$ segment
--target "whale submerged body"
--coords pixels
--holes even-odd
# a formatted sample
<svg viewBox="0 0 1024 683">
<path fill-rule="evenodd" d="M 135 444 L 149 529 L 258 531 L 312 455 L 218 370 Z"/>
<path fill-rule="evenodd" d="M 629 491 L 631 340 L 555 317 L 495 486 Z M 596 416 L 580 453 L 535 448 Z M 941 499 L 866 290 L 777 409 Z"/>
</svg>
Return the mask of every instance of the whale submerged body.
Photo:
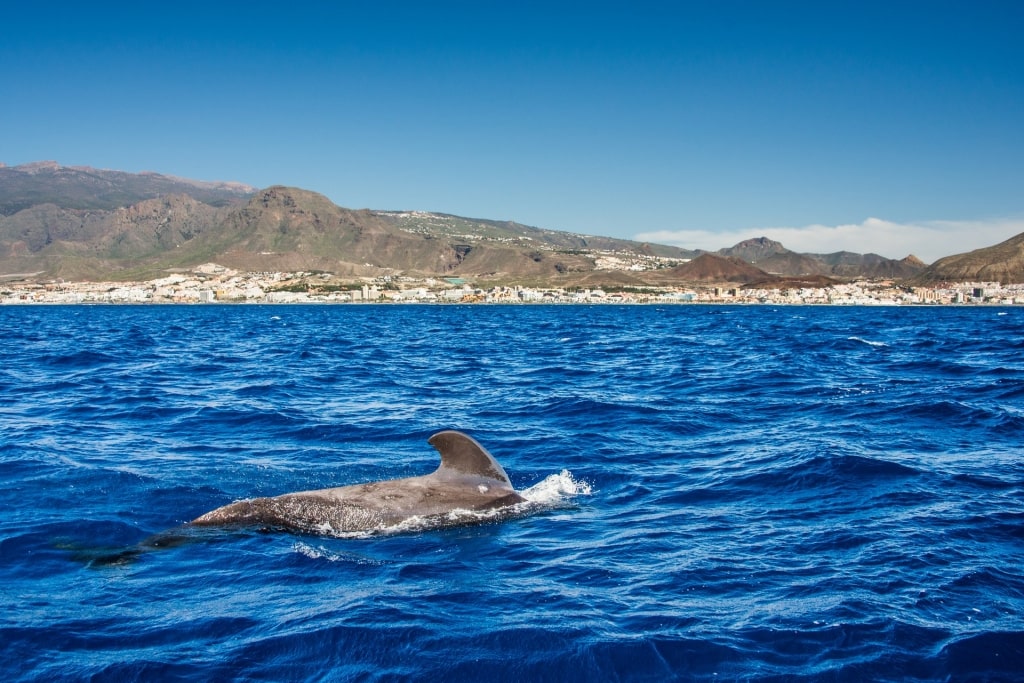
<svg viewBox="0 0 1024 683">
<path fill-rule="evenodd" d="M 434 434 L 427 441 L 440 453 L 441 463 L 437 470 L 427 475 L 239 501 L 211 511 L 189 522 L 188 527 L 252 526 L 265 529 L 336 535 L 387 530 L 412 521 L 417 529 L 436 528 L 476 523 L 514 513 L 515 506 L 527 502 L 513 487 L 506 473 L 490 453 L 473 438 L 461 432 L 448 430 Z"/>
</svg>

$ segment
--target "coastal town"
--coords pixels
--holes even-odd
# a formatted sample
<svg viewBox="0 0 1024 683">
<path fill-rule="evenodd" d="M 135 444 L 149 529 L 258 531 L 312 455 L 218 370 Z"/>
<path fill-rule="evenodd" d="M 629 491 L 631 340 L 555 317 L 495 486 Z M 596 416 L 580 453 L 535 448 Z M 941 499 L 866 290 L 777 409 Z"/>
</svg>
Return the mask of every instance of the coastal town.
<svg viewBox="0 0 1024 683">
<path fill-rule="evenodd" d="M 1024 284 L 1004 285 L 995 282 L 949 283 L 933 287 L 909 287 L 892 280 L 864 280 L 821 287 L 800 287 L 761 289 L 731 285 L 697 285 L 685 287 L 607 289 L 510 286 L 477 286 L 458 278 L 416 278 L 393 276 L 342 281 L 330 274 L 307 272 L 242 273 L 214 264 L 205 264 L 190 271 L 142 282 L 66 282 L 62 280 L 38 282 L 27 279 L 10 279 L 0 283 L 0 305 L 55 304 L 182 304 L 246 303 L 257 304 L 464 303 L 513 304 L 722 304 L 823 305 L 1024 305 Z"/>
</svg>

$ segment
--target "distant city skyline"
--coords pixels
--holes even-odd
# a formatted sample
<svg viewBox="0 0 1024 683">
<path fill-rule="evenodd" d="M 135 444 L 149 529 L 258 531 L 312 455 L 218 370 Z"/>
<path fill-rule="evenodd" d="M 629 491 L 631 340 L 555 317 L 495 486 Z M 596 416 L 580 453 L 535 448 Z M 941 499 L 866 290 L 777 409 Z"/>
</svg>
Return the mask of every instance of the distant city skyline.
<svg viewBox="0 0 1024 683">
<path fill-rule="evenodd" d="M 718 249 L 762 234 L 800 252 L 861 251 L 899 259 L 911 253 L 927 261 L 1000 242 L 1024 230 L 1024 5 L 1014 2 L 877 2 L 555 3 L 403 2 L 357 3 L 201 3 L 186 0 L 170 5 L 111 3 L 23 3 L 6 9 L 0 44 L 5 104 L 0 110 L 0 162 L 12 165 L 44 160 L 136 172 L 147 170 L 195 179 L 293 185 L 320 192 L 342 207 L 424 211 L 514 221 L 550 229 L 662 242 L 689 248 Z"/>
</svg>

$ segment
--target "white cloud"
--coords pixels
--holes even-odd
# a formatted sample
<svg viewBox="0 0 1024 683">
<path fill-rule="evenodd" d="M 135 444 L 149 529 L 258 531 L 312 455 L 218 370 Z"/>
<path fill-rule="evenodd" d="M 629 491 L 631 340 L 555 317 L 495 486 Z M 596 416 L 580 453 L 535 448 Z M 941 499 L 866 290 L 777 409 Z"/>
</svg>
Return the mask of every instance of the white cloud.
<svg viewBox="0 0 1024 683">
<path fill-rule="evenodd" d="M 762 236 L 779 242 L 792 251 L 803 253 L 831 253 L 839 251 L 849 251 L 859 253 L 875 253 L 889 258 L 900 259 L 912 253 L 928 264 L 944 256 L 962 253 L 996 244 L 1024 232 L 1024 218 L 1016 218 L 970 221 L 933 221 L 914 223 L 897 223 L 876 218 L 869 218 L 861 223 L 831 226 L 817 225 L 798 227 L 757 228 L 718 232 L 699 230 L 659 231 L 638 234 L 634 239 L 678 246 L 689 249 L 704 249 L 710 251 L 732 246 L 743 240 Z"/>
</svg>

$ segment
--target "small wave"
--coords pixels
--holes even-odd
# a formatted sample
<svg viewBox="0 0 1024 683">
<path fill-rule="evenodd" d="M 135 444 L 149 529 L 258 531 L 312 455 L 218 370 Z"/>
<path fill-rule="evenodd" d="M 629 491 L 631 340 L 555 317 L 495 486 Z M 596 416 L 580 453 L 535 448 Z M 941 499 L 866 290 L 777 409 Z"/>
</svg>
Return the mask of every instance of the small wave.
<svg viewBox="0 0 1024 683">
<path fill-rule="evenodd" d="M 292 546 L 293 551 L 314 560 L 325 559 L 329 561 L 341 561 L 341 556 L 328 550 L 322 546 L 316 548 L 306 543 L 298 542 Z"/>
<path fill-rule="evenodd" d="M 351 564 L 368 565 L 380 565 L 384 564 L 383 562 L 351 553 L 341 553 L 332 551 L 322 545 L 315 547 L 307 543 L 299 541 L 292 546 L 293 551 L 298 554 L 313 560 L 325 560 L 329 562 L 342 562 Z"/>
<path fill-rule="evenodd" d="M 59 367 L 90 369 L 96 366 L 111 364 L 117 362 L 117 357 L 111 354 L 87 350 L 61 355 L 39 358 L 43 361 Z"/>
<path fill-rule="evenodd" d="M 858 342 L 874 347 L 886 347 L 889 345 L 884 342 L 868 340 L 857 336 L 851 336 L 846 339 L 849 341 L 853 341 Z"/>
<path fill-rule="evenodd" d="M 850 454 L 835 456 L 821 455 L 806 460 L 790 462 L 782 466 L 760 469 L 738 478 L 733 483 L 735 493 L 752 492 L 808 491 L 813 490 L 830 491 L 877 486 L 889 480 L 918 476 L 922 472 L 912 467 L 886 459 Z"/>
<path fill-rule="evenodd" d="M 979 680 L 1012 680 L 1019 676 L 1020 655 L 1024 650 L 1024 630 L 993 630 L 968 635 L 954 640 L 942 648 L 941 655 L 946 661 L 949 672 L 953 674 L 952 679 L 961 678 Z"/>
</svg>

